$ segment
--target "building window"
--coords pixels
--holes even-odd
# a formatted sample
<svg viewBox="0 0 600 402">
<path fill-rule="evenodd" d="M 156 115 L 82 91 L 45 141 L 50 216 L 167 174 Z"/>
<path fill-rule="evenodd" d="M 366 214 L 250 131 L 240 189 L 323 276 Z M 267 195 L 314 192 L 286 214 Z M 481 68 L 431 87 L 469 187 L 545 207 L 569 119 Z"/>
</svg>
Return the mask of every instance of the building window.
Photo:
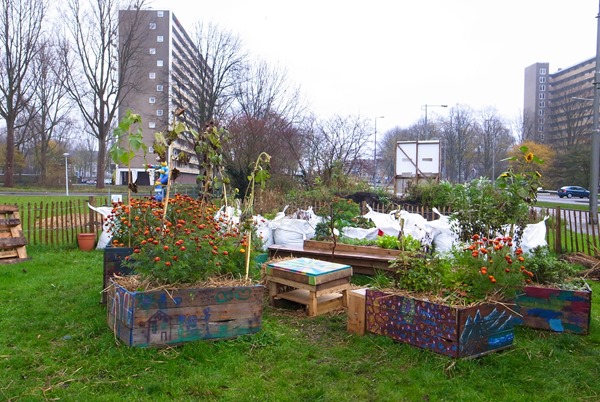
<svg viewBox="0 0 600 402">
<path fill-rule="evenodd" d="M 157 67 L 162 67 L 163 65 L 163 60 L 157 60 Z"/>
<path fill-rule="evenodd" d="M 163 90 L 163 85 L 157 85 L 156 89 L 157 91 L 158 92 L 162 92 Z"/>
<path fill-rule="evenodd" d="M 545 91 L 546 87 L 545 85 L 540 85 L 539 88 L 540 91 Z"/>
<path fill-rule="evenodd" d="M 149 122 L 148 127 L 152 129 L 154 129 L 156 127 L 156 123 L 154 122 Z"/>
<path fill-rule="evenodd" d="M 539 72 L 541 76 L 542 75 L 546 75 L 546 68 L 540 68 Z"/>
<path fill-rule="evenodd" d="M 157 11 L 157 17 L 162 17 L 164 16 L 164 12 L 162 11 Z"/>
<path fill-rule="evenodd" d="M 539 99 L 545 99 L 545 93 L 539 93 Z"/>
<path fill-rule="evenodd" d="M 158 36 L 157 37 L 157 42 L 163 42 L 164 40 L 164 36 L 160 35 Z"/>
<path fill-rule="evenodd" d="M 149 50 L 149 54 L 153 55 L 156 54 L 156 48 L 150 48 Z"/>
<path fill-rule="evenodd" d="M 546 78 L 545 76 L 543 77 L 539 77 L 539 81 L 540 83 L 544 83 L 546 82 Z"/>
<path fill-rule="evenodd" d="M 543 110 L 539 110 L 538 113 L 539 116 L 544 116 L 545 112 L 544 114 L 545 111 Z"/>
<path fill-rule="evenodd" d="M 152 80 L 156 78 L 156 74 L 154 72 L 150 72 L 149 75 L 149 79 L 153 79 Z"/>
<path fill-rule="evenodd" d="M 158 109 L 157 111 L 156 109 L 156 116 L 163 116 L 163 111 L 162 109 Z"/>
<path fill-rule="evenodd" d="M 538 124 L 544 124 L 544 118 L 542 117 L 541 116 L 538 120 Z"/>
<path fill-rule="evenodd" d="M 545 101 L 540 101 L 539 103 L 539 107 L 541 108 L 545 108 Z"/>
<path fill-rule="evenodd" d="M 149 97 L 149 102 L 150 104 L 154 104 L 156 101 L 155 97 Z"/>
<path fill-rule="evenodd" d="M 155 30 L 156 28 L 156 23 L 152 22 L 150 22 L 149 25 L 149 29 L 151 30 Z"/>
<path fill-rule="evenodd" d="M 538 126 L 538 130 L 539 132 L 543 132 L 543 126 Z"/>
</svg>

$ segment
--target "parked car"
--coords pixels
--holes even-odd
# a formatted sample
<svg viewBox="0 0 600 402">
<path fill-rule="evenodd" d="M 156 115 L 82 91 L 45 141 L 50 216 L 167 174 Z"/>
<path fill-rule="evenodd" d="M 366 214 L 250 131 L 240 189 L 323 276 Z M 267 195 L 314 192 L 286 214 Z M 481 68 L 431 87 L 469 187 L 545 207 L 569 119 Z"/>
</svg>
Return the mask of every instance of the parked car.
<svg viewBox="0 0 600 402">
<path fill-rule="evenodd" d="M 585 198 L 589 198 L 591 192 L 582 187 L 578 186 L 564 186 L 557 191 L 557 195 L 561 198 L 565 197 L 570 198 L 574 197 Z"/>
</svg>

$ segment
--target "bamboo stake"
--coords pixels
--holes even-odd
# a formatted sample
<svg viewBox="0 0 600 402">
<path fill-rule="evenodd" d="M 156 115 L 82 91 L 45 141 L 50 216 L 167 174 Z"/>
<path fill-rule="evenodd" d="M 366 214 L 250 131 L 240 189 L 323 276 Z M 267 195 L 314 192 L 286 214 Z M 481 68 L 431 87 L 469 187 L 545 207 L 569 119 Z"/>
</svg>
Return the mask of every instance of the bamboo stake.
<svg viewBox="0 0 600 402">
<path fill-rule="evenodd" d="M 247 234 L 248 244 L 246 248 L 246 253 L 245 274 L 245 279 L 248 280 L 249 276 L 250 256 L 251 252 L 252 236 L 252 232 L 251 230 L 247 230 Z"/>
</svg>

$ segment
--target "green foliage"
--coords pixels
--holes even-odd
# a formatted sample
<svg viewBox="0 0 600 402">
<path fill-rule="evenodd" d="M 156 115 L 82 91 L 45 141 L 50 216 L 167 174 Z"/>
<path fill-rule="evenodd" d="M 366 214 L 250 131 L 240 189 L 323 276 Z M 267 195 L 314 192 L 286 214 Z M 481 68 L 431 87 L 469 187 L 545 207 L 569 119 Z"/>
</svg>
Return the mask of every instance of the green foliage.
<svg viewBox="0 0 600 402">
<path fill-rule="evenodd" d="M 453 187 L 451 206 L 452 212 L 450 218 L 453 229 L 459 236 L 461 240 L 466 241 L 474 234 L 478 234 L 488 237 L 492 236 L 496 233 L 503 233 L 505 225 L 512 224 L 517 234 L 528 222 L 528 205 L 508 191 L 499 191 L 490 180 L 479 178 L 463 185 L 457 185 Z"/>
<path fill-rule="evenodd" d="M 139 114 L 135 114 L 128 110 L 114 131 L 115 141 L 109 152 L 110 156 L 114 163 L 129 167 L 133 159 L 141 149 L 145 158 L 147 151 L 147 147 L 143 141 L 142 120 Z"/>
<path fill-rule="evenodd" d="M 512 196 L 517 197 L 527 205 L 531 206 L 534 205 L 537 199 L 537 190 L 541 185 L 541 173 L 536 168 L 536 164 L 541 164 L 544 162 L 536 156 L 525 146 L 520 147 L 521 156 L 515 156 L 505 159 L 510 162 L 508 170 L 500 175 L 497 182 L 499 188 L 507 192 Z"/>
<path fill-rule="evenodd" d="M 246 272 L 246 253 L 259 249 L 260 245 L 256 235 L 249 239 L 247 230 L 231 223 L 231 216 L 217 215 L 218 208 L 188 196 L 176 195 L 171 198 L 165 215 L 163 215 L 163 203 L 148 199 L 132 199 L 129 205 L 120 204 L 113 209 L 111 220 L 116 224 L 111 228 L 114 246 L 122 246 L 129 237 L 134 250 L 132 256 L 125 263 L 145 280 L 157 285 L 173 285 L 183 283 L 193 283 L 224 275 L 240 277 Z M 254 239 L 250 247 L 248 241 Z"/>
<path fill-rule="evenodd" d="M 405 235 L 400 238 L 395 236 L 387 235 L 377 237 L 376 242 L 377 246 L 387 249 L 394 249 L 411 252 L 415 252 L 421 250 L 422 246 L 420 241 L 409 235 Z"/>
<path fill-rule="evenodd" d="M 343 227 L 359 227 L 359 223 L 368 224 L 367 222 L 360 218 L 360 206 L 351 200 L 338 197 L 333 197 L 328 204 L 322 207 L 317 211 L 317 215 L 324 217 L 326 221 L 318 223 L 315 229 L 315 240 L 324 240 L 332 238 L 332 228 L 336 229 L 341 233 Z"/>
<path fill-rule="evenodd" d="M 413 292 L 424 292 L 432 294 L 437 294 L 448 286 L 452 271 L 449 261 L 435 256 L 427 256 L 414 252 L 404 252 L 390 263 L 390 268 L 394 270 L 394 286 L 401 289 Z"/>
<path fill-rule="evenodd" d="M 449 206 L 451 202 L 453 186 L 450 182 L 445 181 L 439 182 L 432 180 L 423 180 L 415 184 L 411 184 L 407 189 L 404 199 L 407 201 L 413 202 L 420 205 L 430 207 L 435 207 L 439 208 Z"/>
<path fill-rule="evenodd" d="M 545 284 L 550 284 L 559 286 L 568 282 L 582 270 L 582 267 L 560 259 L 549 251 L 548 247 L 536 247 L 528 256 L 525 265 L 528 270 L 533 273 L 536 283 Z"/>
</svg>

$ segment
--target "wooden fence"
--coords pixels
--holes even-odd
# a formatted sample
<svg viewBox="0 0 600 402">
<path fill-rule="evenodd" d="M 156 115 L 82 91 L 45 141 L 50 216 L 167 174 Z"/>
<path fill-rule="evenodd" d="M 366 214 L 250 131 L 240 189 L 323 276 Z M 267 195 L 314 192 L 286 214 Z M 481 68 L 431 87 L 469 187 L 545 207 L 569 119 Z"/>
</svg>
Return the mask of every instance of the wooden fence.
<svg viewBox="0 0 600 402">
<path fill-rule="evenodd" d="M 90 197 L 87 201 L 77 200 L 43 203 L 26 203 L 18 205 L 23 232 L 28 244 L 35 245 L 71 245 L 77 243 L 77 233 L 92 232 L 99 236 L 102 230 L 103 216 L 88 207 L 88 203 L 93 206 L 103 206 L 110 205 L 109 197 Z M 559 253 L 570 252 L 579 252 L 589 255 L 596 255 L 600 246 L 600 233 L 598 225 L 589 224 L 589 212 L 557 208 L 544 208 L 532 210 L 532 222 L 538 222 L 547 216 L 546 225 L 546 239 L 551 249 Z M 419 213 L 428 220 L 438 219 L 437 215 L 431 209 L 420 206 L 407 205 L 370 205 L 373 211 L 387 213 L 394 209 L 398 210 L 403 209 L 412 213 Z M 362 214 L 369 212 L 366 204 L 362 202 L 361 209 Z M 285 213 L 289 214 L 296 211 L 298 207 L 290 206 Z M 451 212 L 447 209 L 440 209 L 440 213 L 447 215 Z M 318 211 L 321 205 L 313 205 L 314 210 Z"/>
<path fill-rule="evenodd" d="M 103 216 L 88 207 L 88 203 L 93 206 L 108 205 L 109 199 L 105 197 L 90 197 L 87 201 L 81 200 L 72 200 L 56 202 L 25 203 L 18 205 L 21 221 L 21 226 L 28 243 L 32 245 L 64 245 L 77 244 L 77 233 L 96 233 L 98 238 L 102 230 Z"/>
</svg>

